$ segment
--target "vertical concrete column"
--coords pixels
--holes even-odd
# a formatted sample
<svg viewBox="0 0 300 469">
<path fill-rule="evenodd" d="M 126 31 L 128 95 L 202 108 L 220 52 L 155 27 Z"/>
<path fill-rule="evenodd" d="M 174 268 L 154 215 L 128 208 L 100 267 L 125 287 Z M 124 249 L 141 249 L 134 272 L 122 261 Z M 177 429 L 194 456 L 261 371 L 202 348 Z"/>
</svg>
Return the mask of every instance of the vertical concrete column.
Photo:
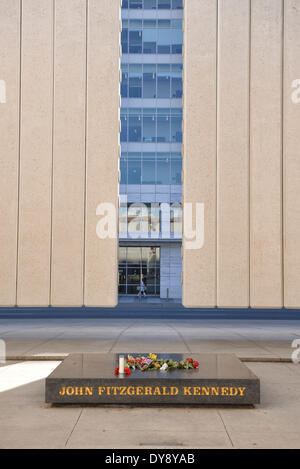
<svg viewBox="0 0 300 469">
<path fill-rule="evenodd" d="M 56 306 L 83 306 L 84 235 L 85 179 L 85 138 L 86 114 L 86 0 L 55 0 L 54 41 L 54 122 L 53 145 L 53 181 L 51 283 L 51 305 Z"/>
<path fill-rule="evenodd" d="M 85 304 L 89 306 L 116 306 L 118 299 L 118 245 L 117 230 L 118 210 L 119 138 L 120 78 L 120 56 L 121 4 L 119 0 L 88 0 L 88 50 L 87 71 L 88 87 L 87 116 L 87 162 L 86 185 L 86 219 L 85 242 Z M 107 237 L 99 238 L 96 231 L 97 225 L 101 217 L 111 215 Z"/>
<path fill-rule="evenodd" d="M 217 32 L 217 0 L 186 0 L 184 12 L 184 135 L 183 168 L 184 173 L 183 184 L 183 200 L 184 204 L 192 204 L 193 212 L 193 226 L 195 230 L 196 203 L 204 204 L 205 216 L 205 238 L 203 247 L 198 248 L 195 242 L 192 248 L 186 227 L 187 215 L 186 205 L 184 206 L 183 259 L 183 304 L 187 307 L 216 307 L 216 116 L 216 86 Z"/>
<path fill-rule="evenodd" d="M 251 186 L 250 207 L 250 303 L 252 307 L 283 307 L 282 256 L 282 64 L 283 0 L 252 0 L 251 36 L 251 78 L 250 141 L 250 182 Z"/>
<path fill-rule="evenodd" d="M 0 162 L 0 211 L 1 215 L 0 232 L 0 306 L 14 306 L 16 302 L 16 277 L 17 255 L 18 197 L 19 142 L 19 110 L 20 88 L 20 0 L 0 0 L 0 86 L 1 90 L 0 99 L 0 131 L 1 139 Z"/>
<path fill-rule="evenodd" d="M 19 212 L 18 268 L 17 291 L 17 303 L 21 306 L 48 306 L 50 294 L 50 255 L 51 233 L 51 185 L 52 163 L 52 116 L 53 94 L 53 0 L 23 0 L 22 2 L 21 91 L 20 165 Z"/>
<path fill-rule="evenodd" d="M 299 308 L 300 304 L 300 183 L 300 71 L 300 4 L 298 0 L 285 0 L 285 11 L 284 15 L 285 21 L 284 50 L 284 123 L 283 160 L 283 189 L 284 239 L 284 306 L 291 308 Z"/>
<path fill-rule="evenodd" d="M 217 165 L 218 169 L 217 188 L 217 204 L 218 208 L 217 231 L 217 303 L 218 307 L 249 307 L 249 301 L 249 70 L 250 48 L 250 0 L 219 0 L 219 8 L 218 21 L 219 25 L 218 42 L 218 150 Z"/>
</svg>

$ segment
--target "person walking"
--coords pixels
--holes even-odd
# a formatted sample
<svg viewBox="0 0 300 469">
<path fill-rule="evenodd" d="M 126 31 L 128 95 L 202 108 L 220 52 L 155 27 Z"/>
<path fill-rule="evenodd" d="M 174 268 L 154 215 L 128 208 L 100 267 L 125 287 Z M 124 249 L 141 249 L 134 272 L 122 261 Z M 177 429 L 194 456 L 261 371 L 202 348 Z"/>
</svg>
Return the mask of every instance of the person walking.
<svg viewBox="0 0 300 469">
<path fill-rule="evenodd" d="M 145 284 L 143 280 L 141 280 L 140 285 L 139 294 L 138 292 L 138 297 L 141 297 L 143 295 L 145 298 L 146 296 L 146 288 Z"/>
</svg>

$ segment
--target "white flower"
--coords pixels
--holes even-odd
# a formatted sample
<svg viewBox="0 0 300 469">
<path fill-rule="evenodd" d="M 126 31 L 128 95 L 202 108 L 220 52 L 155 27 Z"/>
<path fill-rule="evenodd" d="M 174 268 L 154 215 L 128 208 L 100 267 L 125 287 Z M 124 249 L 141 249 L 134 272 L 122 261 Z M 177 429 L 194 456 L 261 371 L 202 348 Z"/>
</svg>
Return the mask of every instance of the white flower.
<svg viewBox="0 0 300 469">
<path fill-rule="evenodd" d="M 168 364 L 166 363 L 164 363 L 160 369 L 160 371 L 166 371 L 168 368 Z"/>
</svg>

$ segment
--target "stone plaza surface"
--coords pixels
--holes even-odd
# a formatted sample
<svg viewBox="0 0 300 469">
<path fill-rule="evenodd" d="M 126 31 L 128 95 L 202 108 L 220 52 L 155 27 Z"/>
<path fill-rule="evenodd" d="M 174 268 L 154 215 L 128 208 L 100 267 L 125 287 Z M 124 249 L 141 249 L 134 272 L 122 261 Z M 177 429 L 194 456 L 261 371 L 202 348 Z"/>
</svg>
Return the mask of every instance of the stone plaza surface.
<svg viewBox="0 0 300 469">
<path fill-rule="evenodd" d="M 142 448 L 174 448 L 179 450 L 185 448 L 300 448 L 300 432 L 299 428 L 300 414 L 299 388 L 300 384 L 300 365 L 284 363 L 247 363 L 248 367 L 261 379 L 261 404 L 254 407 L 230 407 L 169 406 L 165 407 L 157 406 L 53 406 L 45 404 L 45 378 L 60 362 L 29 362 L 17 363 L 11 362 L 0 367 L 0 382 L 9 385 L 8 376 L 12 376 L 11 368 L 18 367 L 18 375 L 24 377 L 34 375 L 34 381 L 21 384 L 25 381 L 20 379 L 19 384 L 14 381 L 13 386 L 9 390 L 0 392 L 0 448 Z M 40 368 L 41 379 L 37 380 L 37 364 Z"/>
<path fill-rule="evenodd" d="M 194 405 L 201 404 L 244 405 L 256 404 L 260 402 L 260 384 L 258 378 L 239 360 L 234 355 L 226 354 L 194 354 L 192 358 L 199 363 L 199 368 L 190 370 L 176 369 L 165 371 L 155 370 L 141 371 L 137 369 L 131 371 L 130 375 L 115 375 L 114 371 L 118 363 L 119 354 L 70 354 L 53 372 L 46 380 L 46 402 L 58 404 L 126 404 L 130 405 L 149 404 L 166 405 L 175 404 Z M 190 356 L 183 354 L 159 354 L 157 358 L 171 359 L 175 362 L 186 360 Z"/>
<path fill-rule="evenodd" d="M 32 359 L 40 356 L 63 359 L 68 353 L 117 353 L 134 351 L 138 352 L 197 353 L 232 353 L 243 359 L 291 359 L 293 341 L 300 339 L 300 314 L 273 312 L 269 314 L 263 313 L 233 312 L 223 313 L 209 311 L 200 314 L 196 311 L 187 310 L 177 305 L 122 305 L 116 310 L 109 310 L 101 317 L 91 311 L 74 313 L 51 311 L 39 314 L 34 310 L 25 313 L 0 309 L 0 339 L 5 341 L 8 359 Z"/>
<path fill-rule="evenodd" d="M 0 448 L 173 448 L 177 449 L 188 448 L 300 448 L 300 402 L 299 398 L 300 378 L 300 364 L 271 362 L 275 360 L 291 360 L 292 342 L 300 340 L 300 322 L 297 317 L 278 315 L 276 320 L 254 318 L 246 314 L 235 319 L 225 319 L 209 312 L 204 319 L 185 312 L 186 316 L 171 309 L 158 307 L 153 309 L 161 317 L 153 317 L 148 310 L 143 317 L 130 305 L 131 317 L 91 317 L 48 317 L 32 314 L 27 317 L 6 314 L 0 321 L 0 339 L 5 341 L 8 357 L 20 357 L 20 361 L 9 361 L 0 366 Z M 246 366 L 257 375 L 261 383 L 261 404 L 251 408 L 175 406 L 164 407 L 158 406 L 72 406 L 57 407 L 45 404 L 45 379 L 61 362 L 57 357 L 62 359 L 70 353 L 118 353 L 134 351 L 138 352 L 193 353 L 233 353 L 242 358 L 260 361 L 256 363 L 246 361 Z M 31 361 L 44 357 L 49 361 Z"/>
</svg>

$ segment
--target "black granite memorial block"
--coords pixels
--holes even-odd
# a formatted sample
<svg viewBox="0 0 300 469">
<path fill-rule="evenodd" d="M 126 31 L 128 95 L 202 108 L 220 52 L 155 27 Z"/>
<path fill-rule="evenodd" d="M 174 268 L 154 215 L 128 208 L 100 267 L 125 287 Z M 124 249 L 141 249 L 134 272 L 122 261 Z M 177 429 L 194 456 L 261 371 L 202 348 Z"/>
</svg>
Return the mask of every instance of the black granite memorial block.
<svg viewBox="0 0 300 469">
<path fill-rule="evenodd" d="M 158 354 L 158 358 L 171 358 L 176 362 L 190 357 L 199 362 L 199 368 L 190 370 L 146 371 L 133 370 L 129 376 L 115 375 L 114 371 L 118 363 L 119 355 L 111 354 L 72 354 L 62 362 L 46 380 L 46 402 L 57 404 L 127 404 L 131 405 L 142 404 L 154 404 L 158 405 L 171 404 L 193 404 L 250 405 L 260 403 L 260 381 L 236 356 L 227 354 Z"/>
</svg>

